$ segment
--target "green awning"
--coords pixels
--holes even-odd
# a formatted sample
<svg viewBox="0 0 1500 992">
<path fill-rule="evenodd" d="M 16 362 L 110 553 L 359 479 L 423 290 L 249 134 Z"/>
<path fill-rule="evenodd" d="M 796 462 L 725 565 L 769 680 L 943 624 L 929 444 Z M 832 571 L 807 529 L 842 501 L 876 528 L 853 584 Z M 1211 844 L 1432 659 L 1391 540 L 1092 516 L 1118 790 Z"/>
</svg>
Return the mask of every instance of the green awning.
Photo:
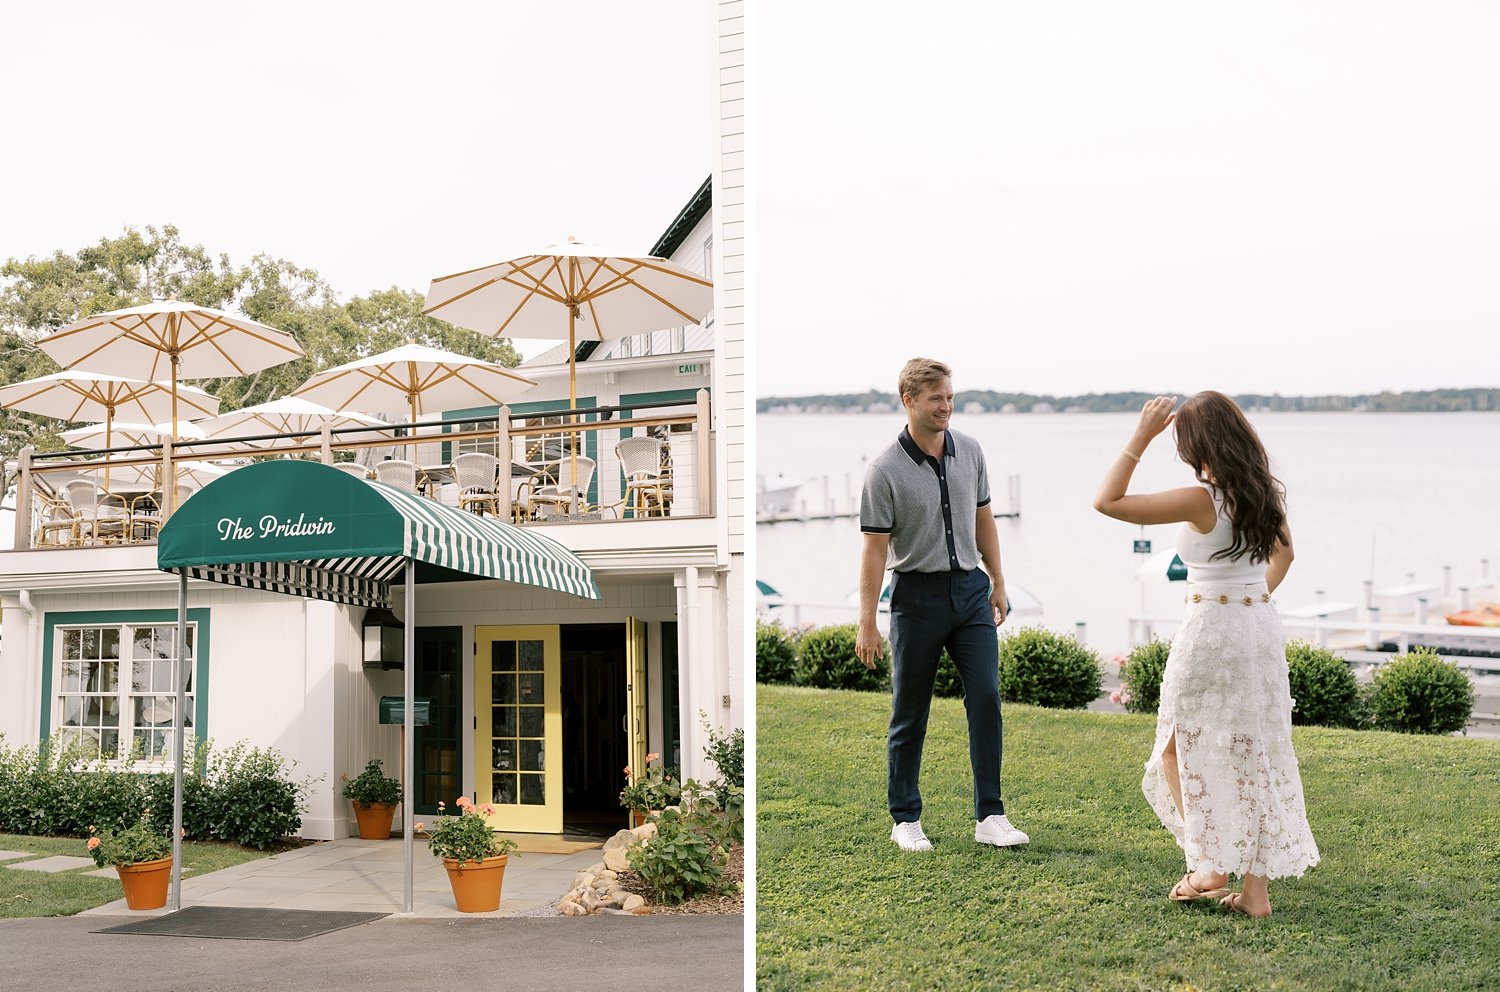
<svg viewBox="0 0 1500 992">
<path fill-rule="evenodd" d="M 276 459 L 243 467 L 214 482 L 185 502 L 159 532 L 158 567 L 165 570 L 187 569 L 189 576 L 215 582 L 361 606 L 388 606 L 389 583 L 401 575 L 408 559 L 442 570 L 542 587 L 587 598 L 600 598 L 589 569 L 572 551 L 549 537 L 341 472 L 314 462 Z"/>
</svg>

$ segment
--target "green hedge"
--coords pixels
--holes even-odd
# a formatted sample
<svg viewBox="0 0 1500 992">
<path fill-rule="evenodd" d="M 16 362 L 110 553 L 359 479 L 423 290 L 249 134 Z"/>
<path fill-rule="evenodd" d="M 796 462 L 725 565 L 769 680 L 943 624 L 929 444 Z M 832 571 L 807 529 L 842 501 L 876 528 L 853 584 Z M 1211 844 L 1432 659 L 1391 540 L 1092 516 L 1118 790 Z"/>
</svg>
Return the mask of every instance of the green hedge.
<svg viewBox="0 0 1500 992">
<path fill-rule="evenodd" d="M 1103 675 L 1101 660 L 1098 654 L 1069 635 L 1060 634 L 1040 627 L 1023 627 L 999 640 L 999 682 L 1001 698 L 1006 701 L 1055 708 L 1077 709 L 1085 707 L 1101 695 Z"/>
<path fill-rule="evenodd" d="M 1447 734 L 1463 729 L 1471 715 L 1474 701 L 1474 687 L 1456 664 L 1443 660 L 1432 648 L 1418 647 L 1387 662 L 1377 671 L 1369 688 L 1368 705 L 1375 728 L 1406 733 Z"/>
<path fill-rule="evenodd" d="M 137 761 L 127 761 L 122 769 L 109 769 L 76 746 L 62 747 L 56 738 L 38 747 L 11 749 L 0 737 L 0 833 L 46 836 L 88 836 L 91 828 L 114 831 L 135 823 L 147 810 L 155 826 L 169 833 L 173 821 L 173 775 L 139 770 Z M 263 850 L 299 829 L 311 781 L 292 782 L 286 760 L 273 749 L 252 748 L 242 742 L 220 753 L 207 742 L 200 744 L 183 780 L 183 826 L 189 839 L 226 841 Z"/>
<path fill-rule="evenodd" d="M 787 630 L 777 621 L 766 623 L 756 620 L 756 682 L 764 684 L 787 684 L 794 681 L 797 648 L 795 635 Z"/>
<path fill-rule="evenodd" d="M 1153 713 L 1159 709 L 1161 684 L 1170 650 L 1170 640 L 1161 640 L 1154 637 L 1148 642 L 1133 649 L 1123 658 L 1120 673 L 1123 688 L 1118 695 L 1111 693 L 1112 700 L 1121 704 L 1130 712 Z"/>
<path fill-rule="evenodd" d="M 798 641 L 794 680 L 797 685 L 824 688 L 877 691 L 889 688 L 890 649 L 887 643 L 873 670 L 860 661 L 855 652 L 857 624 L 844 624 L 813 629 L 802 635 Z"/>
<path fill-rule="evenodd" d="M 1293 724 L 1353 728 L 1363 725 L 1361 692 L 1354 673 L 1340 656 L 1331 651 L 1301 640 L 1292 640 L 1286 646 L 1290 693 L 1293 700 L 1292 720 Z"/>
</svg>

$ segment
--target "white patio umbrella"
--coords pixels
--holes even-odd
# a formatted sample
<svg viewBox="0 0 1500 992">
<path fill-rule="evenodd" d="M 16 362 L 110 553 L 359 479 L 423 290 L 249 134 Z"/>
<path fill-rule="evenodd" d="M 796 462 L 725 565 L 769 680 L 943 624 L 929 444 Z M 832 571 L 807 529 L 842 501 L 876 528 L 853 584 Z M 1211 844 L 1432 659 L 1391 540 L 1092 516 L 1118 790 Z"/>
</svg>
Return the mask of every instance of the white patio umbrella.
<svg viewBox="0 0 1500 992">
<path fill-rule="evenodd" d="M 180 420 L 175 427 L 166 423 L 153 424 L 118 421 L 111 424 L 92 424 L 59 432 L 61 437 L 72 447 L 84 449 L 105 448 L 114 445 L 125 446 L 158 444 L 164 438 L 176 437 L 180 439 L 201 439 L 208 436 L 200 424 Z"/>
<path fill-rule="evenodd" d="M 1174 549 L 1169 548 L 1148 557 L 1138 566 L 1136 574 L 1142 578 L 1163 578 L 1169 581 L 1181 581 L 1187 579 L 1187 568 Z"/>
<path fill-rule="evenodd" d="M 101 371 L 151 380 L 166 379 L 171 383 L 172 407 L 167 421 L 172 424 L 182 419 L 178 408 L 180 379 L 244 375 L 304 356 L 303 350 L 291 335 L 252 320 L 207 307 L 173 300 L 91 315 L 68 325 L 38 342 L 38 346 L 66 369 Z M 175 486 L 168 486 L 169 512 Z"/>
<path fill-rule="evenodd" d="M 112 428 L 116 417 L 121 415 L 150 423 L 163 420 L 172 415 L 172 384 L 71 369 L 0 388 L 0 406 L 70 421 L 103 420 L 102 439 L 86 447 L 113 447 Z M 212 416 L 218 411 L 220 399 L 196 387 L 184 386 L 178 391 L 178 402 L 190 417 Z M 150 441 L 130 440 L 127 444 L 154 443 L 155 437 Z M 108 489 L 109 477 L 107 471 L 104 485 Z"/>
<path fill-rule="evenodd" d="M 269 440 L 236 442 L 236 438 L 265 434 L 319 431 L 325 424 L 333 429 L 363 426 L 378 428 L 392 428 L 385 421 L 356 412 L 332 409 L 299 396 L 288 396 L 279 399 L 233 411 L 199 423 L 207 436 L 249 448 L 268 447 L 275 443 Z"/>
<path fill-rule="evenodd" d="M 339 410 L 389 411 L 405 405 L 414 424 L 423 414 L 478 405 L 504 405 L 537 383 L 499 364 L 412 343 L 315 374 L 292 395 Z"/>
<path fill-rule="evenodd" d="M 570 409 L 576 409 L 576 349 L 578 340 L 609 340 L 700 322 L 713 306 L 713 283 L 669 260 L 648 256 L 631 257 L 610 252 L 570 238 L 566 243 L 550 246 L 537 253 L 433 279 L 422 313 L 491 336 L 568 340 Z"/>
</svg>

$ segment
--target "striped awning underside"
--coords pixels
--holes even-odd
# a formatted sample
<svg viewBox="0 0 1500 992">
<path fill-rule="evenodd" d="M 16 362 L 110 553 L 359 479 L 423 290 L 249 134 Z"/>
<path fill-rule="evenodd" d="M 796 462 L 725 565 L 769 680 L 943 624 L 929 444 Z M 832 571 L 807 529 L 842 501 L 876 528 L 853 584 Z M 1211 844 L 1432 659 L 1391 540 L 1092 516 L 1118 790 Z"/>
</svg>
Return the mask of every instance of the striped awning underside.
<svg viewBox="0 0 1500 992">
<path fill-rule="evenodd" d="M 553 539 L 533 531 L 465 511 L 374 481 L 367 483 L 399 513 L 405 522 L 404 551 L 409 558 L 465 573 L 556 590 L 591 599 L 600 598 L 589 568 L 568 548 Z"/>
<path fill-rule="evenodd" d="M 400 555 L 374 558 L 306 561 L 238 563 L 220 566 L 204 565 L 186 567 L 189 577 L 217 583 L 363 607 L 390 607 L 390 581 L 401 573 L 405 563 Z"/>
</svg>

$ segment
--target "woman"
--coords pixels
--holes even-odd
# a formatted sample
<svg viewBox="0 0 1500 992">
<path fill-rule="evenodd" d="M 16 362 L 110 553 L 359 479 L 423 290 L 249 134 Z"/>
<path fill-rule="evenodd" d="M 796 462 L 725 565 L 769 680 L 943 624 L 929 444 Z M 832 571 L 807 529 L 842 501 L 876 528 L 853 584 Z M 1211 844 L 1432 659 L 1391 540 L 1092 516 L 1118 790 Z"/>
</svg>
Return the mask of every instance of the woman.
<svg viewBox="0 0 1500 992">
<path fill-rule="evenodd" d="M 1188 571 L 1186 617 L 1171 647 L 1162 683 L 1155 744 L 1142 784 L 1148 801 L 1185 852 L 1188 870 L 1168 897 L 1183 902 L 1218 898 L 1227 909 L 1257 917 L 1271 916 L 1268 879 L 1300 875 L 1320 859 L 1307 823 L 1298 766 L 1291 744 L 1291 702 L 1280 617 L 1270 595 L 1285 576 L 1294 556 L 1281 485 L 1271 474 L 1268 458 L 1253 427 L 1230 398 L 1207 390 L 1192 397 L 1173 415 L 1174 397 L 1156 397 L 1145 404 L 1136 430 L 1109 470 L 1093 505 L 1103 514 L 1135 524 L 1184 523 L 1176 548 Z M 1199 485 L 1148 494 L 1126 495 L 1132 474 L 1150 442 L 1175 421 L 1177 456 L 1193 469 Z M 1242 891 L 1229 892 L 1229 876 L 1243 876 Z"/>
</svg>

